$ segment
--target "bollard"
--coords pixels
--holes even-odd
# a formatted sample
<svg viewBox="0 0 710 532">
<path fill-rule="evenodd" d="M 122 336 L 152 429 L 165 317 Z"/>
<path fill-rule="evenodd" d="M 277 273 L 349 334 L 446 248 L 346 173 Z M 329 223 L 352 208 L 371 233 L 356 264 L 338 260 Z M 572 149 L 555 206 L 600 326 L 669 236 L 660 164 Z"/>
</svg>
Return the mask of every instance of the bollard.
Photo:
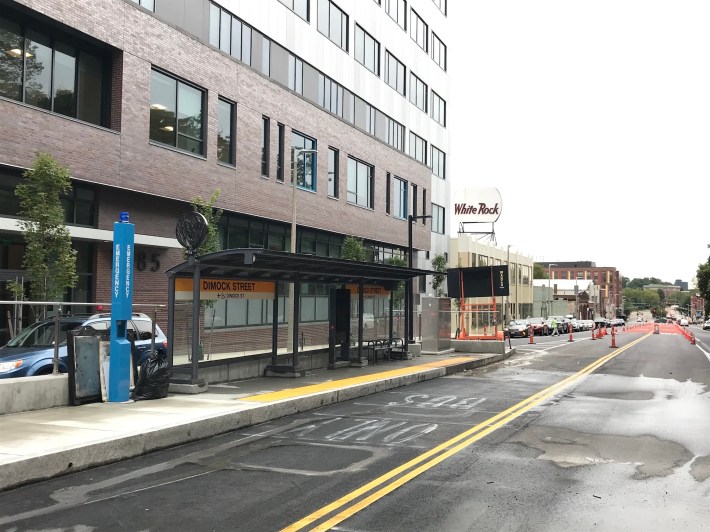
<svg viewBox="0 0 710 532">
<path fill-rule="evenodd" d="M 654 324 L 654 327 L 653 334 L 659 334 L 659 326 L 658 324 Z"/>
<path fill-rule="evenodd" d="M 690 341 L 691 345 L 696 345 L 696 342 L 694 333 L 691 333 L 690 336 Z"/>
<path fill-rule="evenodd" d="M 573 328 L 571 324 L 572 323 L 568 324 L 569 332 L 569 338 L 568 342 L 573 342 Z"/>
<path fill-rule="evenodd" d="M 613 329 L 612 327 L 611 336 L 611 343 L 610 347 L 612 348 L 616 348 L 615 336 L 616 336 L 614 327 Z"/>
<path fill-rule="evenodd" d="M 592 332 L 591 338 L 592 340 L 596 340 L 596 328 L 593 327 L 591 332 Z"/>
<path fill-rule="evenodd" d="M 530 325 L 529 330 L 529 344 L 534 344 L 534 333 L 532 325 Z"/>
</svg>

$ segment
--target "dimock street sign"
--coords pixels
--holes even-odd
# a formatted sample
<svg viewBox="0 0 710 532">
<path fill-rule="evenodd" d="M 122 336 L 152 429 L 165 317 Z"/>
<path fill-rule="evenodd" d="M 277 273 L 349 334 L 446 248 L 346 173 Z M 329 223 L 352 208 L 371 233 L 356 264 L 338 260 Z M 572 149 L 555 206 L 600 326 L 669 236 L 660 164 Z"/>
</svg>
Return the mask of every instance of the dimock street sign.
<svg viewBox="0 0 710 532">
<path fill-rule="evenodd" d="M 275 282 L 232 279 L 221 279 L 201 278 L 199 282 L 200 286 L 200 300 L 242 299 L 272 299 L 275 292 Z M 178 278 L 175 282 L 175 300 L 188 301 L 193 299 L 193 280 L 188 278 Z"/>
<path fill-rule="evenodd" d="M 455 193 L 453 198 L 454 208 L 454 220 L 457 224 L 466 223 L 491 223 L 497 221 L 500 216 L 502 207 L 502 201 L 501 196 L 498 190 L 494 188 L 470 188 L 460 190 Z"/>
</svg>

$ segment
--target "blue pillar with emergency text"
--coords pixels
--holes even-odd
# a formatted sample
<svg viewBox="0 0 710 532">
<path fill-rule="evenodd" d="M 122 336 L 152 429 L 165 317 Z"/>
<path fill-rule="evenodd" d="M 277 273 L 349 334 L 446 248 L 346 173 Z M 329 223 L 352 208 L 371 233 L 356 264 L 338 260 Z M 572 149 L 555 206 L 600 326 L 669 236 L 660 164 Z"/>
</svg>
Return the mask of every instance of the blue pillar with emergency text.
<svg viewBox="0 0 710 532">
<path fill-rule="evenodd" d="M 127 336 L 127 323 L 132 313 L 133 265 L 134 255 L 134 225 L 129 222 L 128 212 L 121 212 L 119 222 L 114 223 L 113 257 L 112 266 L 112 293 L 108 395 L 109 402 L 124 402 L 129 400 L 131 363 L 131 346 Z"/>
</svg>

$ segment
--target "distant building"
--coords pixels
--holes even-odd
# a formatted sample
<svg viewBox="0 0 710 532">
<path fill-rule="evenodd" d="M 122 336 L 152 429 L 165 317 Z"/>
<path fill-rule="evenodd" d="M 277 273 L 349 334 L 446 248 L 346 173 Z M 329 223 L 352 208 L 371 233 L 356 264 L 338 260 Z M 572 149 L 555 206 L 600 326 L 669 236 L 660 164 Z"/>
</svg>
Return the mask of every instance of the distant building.
<svg viewBox="0 0 710 532">
<path fill-rule="evenodd" d="M 674 285 L 679 287 L 681 292 L 682 291 L 688 291 L 689 286 L 688 283 L 683 281 L 679 279 L 677 279 L 674 284 Z"/>
</svg>

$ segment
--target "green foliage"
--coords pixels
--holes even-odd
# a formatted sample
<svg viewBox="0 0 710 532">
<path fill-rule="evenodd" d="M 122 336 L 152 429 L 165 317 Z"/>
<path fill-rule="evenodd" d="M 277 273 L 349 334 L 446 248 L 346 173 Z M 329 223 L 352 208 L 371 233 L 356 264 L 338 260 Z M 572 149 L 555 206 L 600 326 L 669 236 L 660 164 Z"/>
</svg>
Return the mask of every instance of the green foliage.
<svg viewBox="0 0 710 532">
<path fill-rule="evenodd" d="M 661 299 L 657 291 L 651 290 L 644 290 L 640 288 L 624 288 L 622 292 L 625 304 L 624 310 L 627 315 L 633 311 L 643 309 L 649 309 L 655 307 L 660 307 L 661 303 Z"/>
<path fill-rule="evenodd" d="M 432 270 L 443 273 L 433 276 L 432 284 L 432 288 L 434 291 L 436 296 L 439 297 L 443 294 L 441 288 L 446 279 L 447 262 L 446 258 L 444 254 L 436 254 L 432 260 Z"/>
<path fill-rule="evenodd" d="M 533 268 L 533 279 L 547 279 L 549 276 L 548 270 L 545 267 L 538 263 L 534 263 Z"/>
<path fill-rule="evenodd" d="M 696 275 L 696 290 L 705 301 L 704 316 L 710 316 L 710 256 L 705 264 L 699 264 Z"/>
<path fill-rule="evenodd" d="M 219 236 L 219 222 L 223 212 L 222 208 L 217 210 L 214 206 L 218 198 L 221 193 L 221 189 L 216 189 L 208 200 L 204 200 L 199 196 L 193 199 L 192 206 L 194 211 L 199 213 L 206 217 L 208 225 L 208 235 L 206 240 L 197 250 L 197 256 L 220 251 L 222 247 Z"/>
<path fill-rule="evenodd" d="M 405 282 L 399 282 L 394 290 L 393 295 L 393 303 L 394 309 L 398 310 L 402 310 L 404 308 Z M 386 259 L 386 264 L 394 266 L 403 267 L 407 267 L 408 263 L 403 257 L 399 256 L 394 256 Z"/>
<path fill-rule="evenodd" d="M 340 258 L 350 260 L 365 262 L 367 258 L 366 250 L 364 246 L 363 239 L 360 239 L 351 235 L 345 236 L 345 238 L 341 247 Z"/>
<path fill-rule="evenodd" d="M 23 263 L 30 285 L 31 298 L 36 301 L 60 301 L 67 289 L 76 286 L 78 279 L 76 272 L 76 252 L 71 245 L 71 239 L 65 223 L 65 213 L 60 198 L 71 191 L 71 183 L 69 169 L 62 166 L 48 154 L 39 152 L 36 157 L 32 167 L 23 174 L 24 179 L 16 188 L 15 193 L 20 202 L 20 214 L 23 218 L 19 223 L 26 243 L 26 247 Z"/>
<path fill-rule="evenodd" d="M 647 278 L 635 278 L 627 282 L 625 286 L 627 288 L 641 288 L 646 285 L 653 284 L 665 284 L 669 285 L 672 283 L 663 283 L 660 279 L 652 277 L 651 278 L 645 277 Z"/>
</svg>

